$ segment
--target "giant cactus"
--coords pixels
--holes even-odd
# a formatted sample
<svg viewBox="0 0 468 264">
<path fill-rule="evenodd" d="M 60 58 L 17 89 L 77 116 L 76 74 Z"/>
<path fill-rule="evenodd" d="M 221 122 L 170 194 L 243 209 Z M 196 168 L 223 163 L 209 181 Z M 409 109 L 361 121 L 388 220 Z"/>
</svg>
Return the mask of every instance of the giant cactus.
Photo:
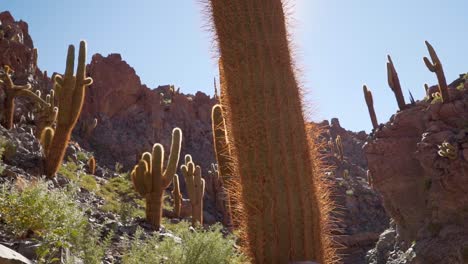
<svg viewBox="0 0 468 264">
<path fill-rule="evenodd" d="M 3 90 L 5 95 L 3 100 L 1 103 L 2 109 L 2 120 L 1 124 L 7 129 L 11 129 L 13 127 L 14 111 L 15 102 L 14 101 L 16 97 L 24 96 L 25 97 L 30 98 L 39 104 L 44 105 L 48 104 L 38 96 L 38 95 L 31 91 L 31 85 L 28 84 L 23 86 L 15 85 L 12 80 L 10 74 L 11 74 L 11 70 L 9 66 L 4 66 L 4 70 L 0 74 L 0 86 Z"/>
<path fill-rule="evenodd" d="M 437 55 L 437 54 L 431 44 L 427 41 L 425 41 L 428 51 L 432 60 L 432 62 L 426 57 L 423 58 L 425 64 L 430 71 L 435 73 L 437 77 L 438 81 L 439 90 L 442 97 L 442 101 L 445 102 L 449 102 L 450 100 L 448 89 L 445 76 L 442 65 Z"/>
<path fill-rule="evenodd" d="M 56 129 L 45 161 L 45 173 L 48 178 L 53 178 L 61 164 L 73 129 L 80 115 L 84 101 L 86 87 L 92 84 L 92 79 L 86 76 L 86 67 L 85 63 L 86 57 L 86 42 L 81 40 L 79 50 L 77 71 L 74 77 L 75 49 L 73 45 L 69 46 L 68 50 L 65 73 L 63 76 L 59 75 L 55 75 L 55 92 L 58 99 L 58 113 Z"/>
<path fill-rule="evenodd" d="M 190 155 L 185 155 L 185 164 L 181 166 L 181 170 L 185 180 L 188 194 L 192 208 L 192 225 L 195 226 L 199 224 L 203 226 L 203 200 L 205 189 L 205 181 L 201 175 L 201 167 L 194 164 Z"/>
<path fill-rule="evenodd" d="M 162 216 L 163 195 L 165 189 L 169 187 L 176 172 L 179 160 L 182 136 L 182 132 L 179 128 L 175 128 L 172 133 L 172 140 L 170 153 L 166 169 L 163 169 L 164 157 L 164 147 L 160 144 L 154 144 L 152 151 L 152 153 L 144 152 L 139 163 L 135 167 L 131 174 L 132 181 L 137 192 L 146 199 L 146 217 L 148 222 L 157 230 L 160 228 Z"/>
<path fill-rule="evenodd" d="M 282 0 L 238 0 L 234 1 L 210 0 L 209 4 L 221 58 L 220 64 L 221 80 L 221 102 L 226 115 L 226 122 L 229 138 L 232 143 L 232 152 L 236 174 L 240 177 L 241 190 L 240 201 L 244 208 L 242 224 L 245 230 L 244 247 L 255 263 L 287 263 L 291 261 L 315 261 L 321 263 L 329 263 L 333 260 L 329 237 L 324 231 L 327 222 L 325 209 L 328 202 L 325 188 L 319 177 L 318 156 L 306 127 L 301 101 L 300 89 L 295 75 L 287 37 Z"/>
<path fill-rule="evenodd" d="M 46 96 L 46 101 L 47 105 L 37 105 L 36 110 L 37 114 L 35 119 L 36 129 L 36 137 L 40 137 L 44 128 L 49 127 L 53 127 L 56 122 L 58 115 L 58 108 L 55 103 L 55 88 L 49 92 Z M 37 91 L 39 96 L 41 92 Z M 56 87 L 57 84 L 54 84 L 54 87 Z"/>
</svg>

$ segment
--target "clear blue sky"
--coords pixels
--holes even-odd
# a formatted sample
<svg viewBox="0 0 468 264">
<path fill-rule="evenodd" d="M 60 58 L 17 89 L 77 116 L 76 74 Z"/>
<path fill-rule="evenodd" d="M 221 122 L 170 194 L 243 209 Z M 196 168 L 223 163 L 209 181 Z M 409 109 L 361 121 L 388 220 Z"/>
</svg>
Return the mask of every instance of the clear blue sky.
<svg viewBox="0 0 468 264">
<path fill-rule="evenodd" d="M 301 78 L 306 91 L 309 108 L 313 110 L 312 120 L 339 118 L 343 127 L 353 130 L 369 130 L 371 126 L 362 92 L 362 84 L 366 83 L 373 92 L 376 112 L 380 123 L 386 121 L 397 108 L 396 101 L 386 81 L 386 54 L 391 54 L 400 77 L 405 96 L 409 102 L 407 89 L 411 90 L 416 99 L 421 99 L 424 95 L 423 83 L 436 84 L 436 77 L 425 68 L 421 58 L 427 54 L 424 43 L 426 39 L 432 43 L 443 63 L 448 82 L 454 80 L 460 73 L 468 71 L 468 0 L 441 1 L 431 0 L 397 0 L 387 1 L 365 0 L 289 0 L 292 13 L 292 25 L 297 62 L 302 72 Z M 150 87 L 165 84 L 175 84 L 185 93 L 193 93 L 198 90 L 213 94 L 213 77 L 218 75 L 213 44 L 199 0 L 141 0 L 137 1 L 119 0 L 46 1 L 22 0 L 3 0 L 1 8 L 12 12 L 14 18 L 28 21 L 35 46 L 39 49 L 39 65 L 43 70 L 63 72 L 67 44 L 78 44 L 80 39 L 87 39 L 89 48 L 88 63 L 93 53 L 119 53 L 136 70 L 142 81 Z"/>
</svg>

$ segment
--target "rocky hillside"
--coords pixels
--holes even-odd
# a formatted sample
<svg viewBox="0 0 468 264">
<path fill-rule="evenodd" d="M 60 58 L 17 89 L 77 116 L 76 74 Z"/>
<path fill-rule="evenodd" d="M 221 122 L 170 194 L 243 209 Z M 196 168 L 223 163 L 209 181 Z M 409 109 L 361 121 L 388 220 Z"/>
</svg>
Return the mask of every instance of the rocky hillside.
<svg viewBox="0 0 468 264">
<path fill-rule="evenodd" d="M 204 201 L 204 219 L 207 226 L 222 220 L 222 207 L 218 196 L 220 185 L 208 171 L 214 160 L 211 125 L 211 109 L 217 100 L 199 92 L 194 95 L 184 94 L 172 85 L 165 85 L 151 89 L 144 85 L 133 68 L 125 62 L 120 54 L 101 55 L 96 53 L 87 67 L 88 74 L 95 81 L 88 90 L 82 114 L 73 134 L 73 139 L 68 148 L 64 165 L 51 189 L 57 190 L 76 183 L 79 187 L 78 196 L 73 199 L 81 206 L 91 205 L 85 215 L 93 228 L 101 229 L 104 235 L 114 230 L 119 237 L 114 239 L 111 248 L 107 253 L 106 260 L 120 262 L 123 254 L 118 246 L 124 235 L 133 236 L 138 226 L 150 232 L 138 213 L 143 210 L 140 198 L 131 189 L 126 171 L 132 168 L 142 152 L 149 151 L 154 143 L 160 142 L 168 149 L 171 138 L 171 130 L 175 127 L 181 128 L 183 132 L 181 156 L 190 153 L 197 164 L 201 164 L 206 182 L 206 193 Z M 332 187 L 332 197 L 337 206 L 334 212 L 336 241 L 345 247 L 339 251 L 345 264 L 363 263 L 367 250 L 373 247 L 379 236 L 388 225 L 388 219 L 381 204 L 381 199 L 369 185 L 367 179 L 367 164 L 362 148 L 369 135 L 363 132 L 355 133 L 341 127 L 337 118 L 322 123 L 323 133 L 319 139 L 334 142 L 338 137 L 342 140 L 343 158 L 336 153 L 336 146 L 324 149 L 325 163 L 330 167 L 325 176 Z M 0 179 L 0 183 L 34 180 L 41 172 L 43 153 L 34 132 L 37 119 L 35 115 L 34 105 L 19 98 L 17 102 L 15 112 L 15 128 L 10 131 L 0 128 L 0 135 L 6 142 L 3 159 L 5 168 Z M 16 22 L 9 12 L 2 12 L 0 16 L 0 65 L 10 65 L 14 71 L 14 82 L 20 84 L 31 83 L 34 89 L 46 93 L 51 90 L 52 83 L 46 72 L 42 72 L 37 66 L 38 53 L 35 49 L 26 22 Z M 9 228 L 0 224 L 0 243 L 17 250 L 31 258 L 38 257 L 19 239 L 5 231 Z M 94 176 L 88 175 L 86 161 L 92 153 L 96 158 L 98 166 Z M 190 205 L 185 200 L 181 217 L 189 217 Z M 163 215 L 178 222 L 168 208 Z M 127 213 L 124 205 L 130 205 L 138 211 Z M 28 244 L 35 236 L 27 235 Z M 109 195 L 108 189 L 119 195 Z M 31 247 L 39 245 L 31 242 Z M 169 206 L 172 201 L 167 199 Z"/>
<path fill-rule="evenodd" d="M 393 115 L 388 122 L 379 126 L 374 132 L 365 148 L 372 186 L 382 195 L 384 207 L 393 220 L 392 227 L 382 234 L 379 241 L 368 257 L 369 263 L 448 263 L 455 264 L 468 263 L 468 92 L 468 75 L 463 75 L 448 86 L 449 101 L 441 102 L 440 95 L 436 96 L 437 86 L 430 87 L 426 98 L 408 105 L 402 110 Z"/>
</svg>

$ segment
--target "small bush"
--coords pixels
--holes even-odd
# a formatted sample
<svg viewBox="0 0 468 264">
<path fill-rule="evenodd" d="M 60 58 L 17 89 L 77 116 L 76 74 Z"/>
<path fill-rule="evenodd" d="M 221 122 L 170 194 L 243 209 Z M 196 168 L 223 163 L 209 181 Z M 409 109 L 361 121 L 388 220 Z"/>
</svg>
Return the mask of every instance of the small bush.
<svg viewBox="0 0 468 264">
<path fill-rule="evenodd" d="M 6 225 L 7 231 L 18 237 L 31 237 L 40 241 L 41 245 L 36 251 L 40 263 L 49 263 L 54 261 L 61 249 L 69 249 L 73 255 L 85 260 L 85 263 L 95 264 L 100 263 L 109 244 L 109 238 L 100 243 L 100 232 L 92 229 L 83 211 L 74 201 L 74 192 L 58 189 L 49 189 L 47 183 L 40 181 L 33 184 L 24 185 L 20 188 L 9 184 L 3 184 L 0 196 L 0 218 Z"/>
<path fill-rule="evenodd" d="M 247 263 L 246 258 L 235 249 L 235 243 L 233 237 L 224 238 L 220 230 L 220 226 L 215 226 L 206 231 L 201 230 L 191 231 L 187 222 L 182 222 L 176 225 L 178 226 L 176 235 L 180 237 L 181 241 L 171 238 L 166 238 L 161 241 L 157 234 L 145 240 L 139 240 L 143 232 L 139 229 L 135 235 L 136 238 L 132 241 L 126 240 L 126 244 L 128 251 L 123 255 L 123 264 L 156 263 L 185 264 L 236 263 Z"/>
</svg>

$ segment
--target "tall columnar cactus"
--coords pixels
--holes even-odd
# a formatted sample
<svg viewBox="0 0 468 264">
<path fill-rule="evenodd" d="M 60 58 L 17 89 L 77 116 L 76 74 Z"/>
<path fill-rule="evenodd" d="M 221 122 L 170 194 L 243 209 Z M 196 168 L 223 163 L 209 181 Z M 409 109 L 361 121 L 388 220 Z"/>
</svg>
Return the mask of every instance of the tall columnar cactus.
<svg viewBox="0 0 468 264">
<path fill-rule="evenodd" d="M 86 57 L 86 42 L 81 40 L 79 50 L 77 71 L 74 77 L 75 51 L 74 45 L 70 45 L 68 49 L 67 59 L 65 73 L 63 76 L 59 75 L 55 75 L 55 92 L 58 99 L 58 112 L 57 123 L 54 136 L 51 144 L 50 149 L 45 161 L 45 173 L 48 178 L 53 178 L 61 164 L 73 129 L 80 115 L 84 101 L 86 87 L 92 84 L 92 79 L 86 76 L 86 67 L 85 63 Z"/>
<path fill-rule="evenodd" d="M 201 175 L 201 167 L 193 163 L 191 155 L 185 155 L 185 164 L 181 166 L 181 170 L 185 180 L 188 194 L 192 208 L 192 225 L 195 226 L 199 224 L 203 226 L 203 200 L 205 189 L 205 181 Z"/>
<path fill-rule="evenodd" d="M 401 88 L 399 78 L 390 55 L 387 55 L 388 60 L 387 65 L 387 70 L 388 84 L 394 93 L 400 110 L 402 110 L 406 108 L 406 104 L 404 98 Z"/>
<path fill-rule="evenodd" d="M 88 160 L 88 169 L 90 174 L 93 175 L 95 174 L 96 166 L 96 161 L 94 157 L 95 156 L 91 156 Z"/>
<path fill-rule="evenodd" d="M 367 106 L 371 120 L 373 128 L 375 129 L 378 128 L 378 124 L 376 114 L 374 108 L 372 93 L 367 87 L 368 86 L 364 85 L 363 88 L 364 95 Z"/>
<path fill-rule="evenodd" d="M 242 225 L 245 231 L 244 248 L 255 263 L 287 263 L 291 261 L 315 261 L 321 263 L 331 263 L 332 254 L 329 237 L 324 230 L 326 226 L 326 206 L 328 202 L 324 184 L 319 178 L 318 153 L 306 128 L 299 86 L 295 76 L 288 40 L 282 0 L 238 0 L 234 1 L 210 0 L 209 4 L 222 60 L 220 61 L 221 99 L 234 161 L 235 175 L 240 177 L 240 201 L 244 209 Z"/>
<path fill-rule="evenodd" d="M 218 171 L 221 178 L 226 199 L 225 198 L 224 204 L 225 204 L 224 208 L 226 215 L 224 218 L 224 224 L 228 226 L 232 224 L 232 217 L 231 206 L 232 202 L 230 193 L 234 192 L 232 179 L 233 175 L 231 160 L 231 152 L 226 131 L 226 127 L 225 120 L 223 116 L 222 106 L 218 104 L 212 107 L 212 122 L 213 140 L 215 153 L 218 166 Z"/>
<path fill-rule="evenodd" d="M 4 70 L 0 74 L 0 87 L 3 89 L 5 96 L 1 103 L 2 119 L 1 124 L 7 129 L 11 129 L 13 126 L 14 113 L 15 101 L 14 103 L 15 98 L 21 96 L 29 98 L 41 105 L 47 105 L 47 103 L 43 100 L 35 93 L 31 89 L 31 85 L 28 84 L 23 86 L 15 85 L 12 80 L 10 74 L 11 74 L 11 70 L 9 66 L 4 66 Z"/>
<path fill-rule="evenodd" d="M 336 144 L 336 148 L 338 157 L 340 161 L 343 161 L 344 159 L 344 151 L 342 143 L 342 140 L 340 135 L 338 135 L 335 140 Z"/>
<path fill-rule="evenodd" d="M 173 191 L 171 192 L 173 196 L 174 204 L 174 212 L 176 217 L 179 218 L 180 218 L 182 203 L 182 195 L 180 189 L 179 179 L 177 174 L 175 174 L 173 180 Z"/>
<path fill-rule="evenodd" d="M 172 134 L 172 138 L 171 149 L 167 165 L 165 170 L 163 169 L 164 157 L 164 147 L 160 144 L 154 144 L 152 151 L 152 153 L 145 152 L 137 165 L 131 173 L 132 181 L 137 192 L 146 199 L 146 217 L 148 222 L 157 230 L 160 228 L 162 216 L 163 195 L 165 190 L 171 183 L 176 172 L 179 160 L 182 137 L 182 131 L 178 128 L 174 128 Z"/>
<path fill-rule="evenodd" d="M 448 89 L 445 76 L 442 65 L 437 55 L 437 54 L 431 44 L 427 41 L 425 41 L 425 43 L 429 52 L 432 62 L 426 57 L 423 58 L 425 64 L 430 71 L 435 73 L 437 77 L 438 81 L 439 90 L 442 97 L 443 102 L 449 102 L 450 100 Z"/>
</svg>

